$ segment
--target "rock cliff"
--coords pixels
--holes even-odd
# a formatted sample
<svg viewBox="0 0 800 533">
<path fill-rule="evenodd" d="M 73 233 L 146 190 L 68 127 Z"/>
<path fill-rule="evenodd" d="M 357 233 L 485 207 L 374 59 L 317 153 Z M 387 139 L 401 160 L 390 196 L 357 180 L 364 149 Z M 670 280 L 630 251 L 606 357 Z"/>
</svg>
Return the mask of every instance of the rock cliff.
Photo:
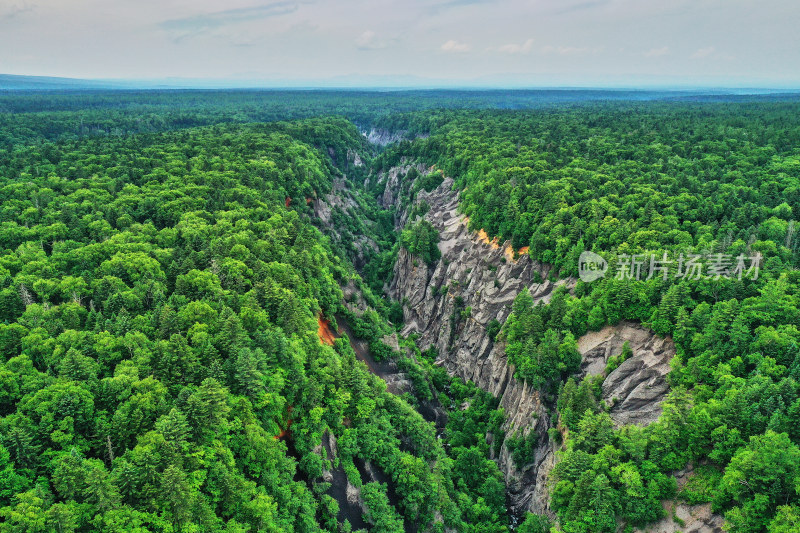
<svg viewBox="0 0 800 533">
<path fill-rule="evenodd" d="M 328 234 L 335 245 L 343 246 L 347 250 L 351 260 L 356 268 L 363 268 L 369 257 L 379 249 L 375 241 L 363 234 L 354 235 L 348 230 L 336 222 L 352 217 L 362 221 L 367 217 L 361 216 L 361 208 L 351 190 L 346 178 L 334 178 L 331 192 L 326 194 L 319 198 L 311 198 L 307 200 L 312 209 L 315 224 Z M 352 157 L 359 157 L 354 151 Z"/>
<path fill-rule="evenodd" d="M 534 460 L 522 469 L 516 468 L 504 444 L 497 460 L 506 477 L 510 507 L 516 515 L 528 510 L 540 513 L 547 512 L 546 478 L 555 461 L 554 451 L 548 440 L 547 431 L 554 422 L 536 391 L 513 376 L 513 368 L 508 364 L 502 344 L 492 341 L 486 327 L 494 318 L 502 324 L 510 313 L 513 300 L 523 287 L 528 287 L 535 300 L 547 302 L 556 286 L 564 284 L 571 288 L 575 280 L 546 281 L 549 267 L 532 261 L 528 255 L 516 257 L 509 245 L 491 242 L 483 236 L 468 229 L 466 219 L 457 212 L 457 194 L 452 190 L 453 180 L 447 177 L 438 188 L 430 192 L 421 191 L 416 200 L 431 205 L 426 217 L 440 233 L 441 260 L 429 267 L 403 250 L 400 251 L 389 291 L 391 296 L 403 302 L 405 328 L 403 334 L 418 333 L 420 347 L 436 346 L 439 354 L 438 364 L 442 365 L 452 374 L 467 380 L 498 397 L 507 417 L 505 430 L 507 434 L 526 435 L 533 431 L 539 438 Z M 397 181 L 396 172 L 387 174 L 387 188 Z M 469 306 L 472 311 L 467 318 L 461 319 L 461 311 Z M 406 220 L 401 214 L 400 223 Z"/>
<path fill-rule="evenodd" d="M 547 477 L 556 461 L 555 447 L 549 441 L 547 430 L 556 423 L 553 407 L 543 404 L 538 392 L 514 377 L 514 369 L 508 363 L 502 343 L 494 342 L 486 330 L 492 319 L 504 323 L 510 313 L 513 300 L 525 286 L 535 300 L 547 302 L 558 285 L 573 289 L 576 279 L 548 281 L 549 266 L 534 261 L 526 254 L 513 250 L 509 244 L 490 241 L 483 232 L 469 231 L 467 219 L 457 211 L 458 202 L 452 179 L 446 178 L 438 188 L 430 192 L 420 191 L 414 203 L 426 202 L 431 207 L 424 216 L 439 231 L 441 259 L 430 266 L 401 249 L 387 292 L 403 304 L 405 327 L 402 334 L 418 333 L 420 347 L 435 346 L 439 354 L 437 362 L 452 374 L 468 380 L 499 398 L 506 415 L 504 431 L 509 436 L 535 435 L 537 443 L 530 463 L 517 468 L 505 443 L 496 459 L 506 478 L 510 511 L 518 517 L 526 511 L 549 514 Z M 579 348 L 584 358 L 582 369 L 583 374 L 604 373 L 609 357 L 620 354 L 625 341 L 632 347 L 633 355 L 607 376 L 603 389 L 603 396 L 612 407 L 611 415 L 618 424 L 635 423 L 644 425 L 658 419 L 662 399 L 668 388 L 665 379 L 674 348 L 670 339 L 662 339 L 639 325 L 625 322 L 579 338 Z M 383 175 L 386 187 L 383 202 L 393 202 L 407 165 Z M 398 226 L 405 225 L 412 205 L 398 213 Z"/>
<path fill-rule="evenodd" d="M 362 135 L 366 138 L 369 143 L 381 146 L 386 146 L 392 143 L 400 141 L 404 138 L 405 131 L 397 131 L 393 132 L 379 128 L 372 128 L 368 131 L 362 131 Z"/>
<path fill-rule="evenodd" d="M 625 341 L 629 344 L 633 355 L 606 376 L 602 386 L 603 398 L 610 407 L 610 415 L 618 425 L 630 424 L 645 425 L 656 421 L 661 413 L 660 405 L 669 388 L 665 378 L 670 369 L 670 362 L 675 353 L 675 348 L 670 338 L 659 338 L 651 331 L 636 323 L 624 321 L 615 326 L 607 326 L 600 331 L 588 333 L 579 339 L 578 346 L 583 358 L 582 367 L 583 373 L 597 375 L 602 374 L 610 357 L 621 354 Z"/>
<path fill-rule="evenodd" d="M 636 529 L 634 533 L 723 533 L 723 518 L 711 511 L 711 503 L 701 505 L 671 504 L 665 505 L 667 516 L 643 529 Z"/>
</svg>

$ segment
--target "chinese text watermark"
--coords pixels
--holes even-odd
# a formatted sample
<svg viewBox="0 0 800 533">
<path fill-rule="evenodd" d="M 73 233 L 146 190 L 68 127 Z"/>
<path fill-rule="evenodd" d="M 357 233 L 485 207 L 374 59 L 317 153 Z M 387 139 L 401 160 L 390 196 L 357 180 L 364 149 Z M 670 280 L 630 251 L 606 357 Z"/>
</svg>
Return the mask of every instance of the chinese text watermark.
<svg viewBox="0 0 800 533">
<path fill-rule="evenodd" d="M 645 281 L 656 278 L 696 280 L 709 279 L 713 280 L 726 279 L 758 279 L 762 256 L 758 252 L 753 255 L 714 253 L 710 254 L 680 254 L 672 257 L 665 251 L 661 253 L 637 254 L 618 254 L 615 268 L 613 272 L 613 278 L 619 280 L 630 280 Z M 609 270 L 608 262 L 595 252 L 585 251 L 579 257 L 579 278 L 586 283 L 605 277 Z"/>
</svg>

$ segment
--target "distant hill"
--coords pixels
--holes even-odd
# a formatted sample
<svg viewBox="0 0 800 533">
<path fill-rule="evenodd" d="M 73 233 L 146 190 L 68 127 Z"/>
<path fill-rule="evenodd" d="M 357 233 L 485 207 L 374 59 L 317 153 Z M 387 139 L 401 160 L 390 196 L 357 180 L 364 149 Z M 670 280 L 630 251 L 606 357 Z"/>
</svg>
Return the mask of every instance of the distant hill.
<svg viewBox="0 0 800 533">
<path fill-rule="evenodd" d="M 532 91 L 568 100 L 601 99 L 646 100 L 673 98 L 720 97 L 750 95 L 796 94 L 798 89 L 777 88 L 698 86 L 694 87 L 666 84 L 659 86 L 645 80 L 641 85 L 618 86 L 552 85 L 553 80 L 540 76 L 524 78 L 509 76 L 490 79 L 483 77 L 460 81 L 409 76 L 364 76 L 351 74 L 326 78 L 288 79 L 277 78 L 261 79 L 230 79 L 169 77 L 163 78 L 128 79 L 86 79 L 4 74 L 0 73 L 0 91 L 136 90 L 156 90 L 191 89 L 214 90 L 249 89 L 261 90 L 265 89 L 280 90 L 300 89 L 402 91 L 466 91 L 472 92 L 521 91 Z"/>
<path fill-rule="evenodd" d="M 0 90 L 58 90 L 81 89 L 107 89 L 120 87 L 120 85 L 112 82 L 67 78 L 36 76 L 31 76 L 0 74 Z"/>
</svg>

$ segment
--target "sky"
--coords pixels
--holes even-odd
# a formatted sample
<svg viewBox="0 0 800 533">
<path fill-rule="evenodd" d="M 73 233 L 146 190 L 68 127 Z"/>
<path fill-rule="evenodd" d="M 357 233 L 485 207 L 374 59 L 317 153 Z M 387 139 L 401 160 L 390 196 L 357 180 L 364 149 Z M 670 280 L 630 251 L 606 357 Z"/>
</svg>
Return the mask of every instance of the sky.
<svg viewBox="0 0 800 533">
<path fill-rule="evenodd" d="M 800 4 L 792 0 L 279 0 L 0 0 L 0 73 L 100 79 L 213 79 L 234 85 L 367 86 L 687 86 L 800 88 Z"/>
</svg>

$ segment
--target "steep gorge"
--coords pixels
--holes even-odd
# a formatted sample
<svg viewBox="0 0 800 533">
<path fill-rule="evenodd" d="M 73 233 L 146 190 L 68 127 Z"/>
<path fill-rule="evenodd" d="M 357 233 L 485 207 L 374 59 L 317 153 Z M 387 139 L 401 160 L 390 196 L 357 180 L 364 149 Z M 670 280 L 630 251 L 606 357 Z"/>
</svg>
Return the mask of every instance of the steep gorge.
<svg viewBox="0 0 800 533">
<path fill-rule="evenodd" d="M 551 266 L 534 261 L 524 250 L 514 250 L 510 244 L 490 240 L 483 231 L 470 231 L 467 218 L 458 211 L 458 194 L 450 176 L 432 191 L 419 190 L 409 205 L 403 205 L 405 193 L 414 187 L 405 177 L 413 167 L 420 178 L 436 169 L 420 164 L 403 164 L 367 178 L 367 186 L 379 191 L 377 202 L 384 208 L 398 207 L 395 212 L 395 229 L 398 233 L 412 221 L 412 214 L 422 212 L 439 234 L 441 258 L 430 266 L 401 247 L 385 292 L 403 305 L 403 336 L 416 334 L 419 348 L 436 347 L 437 361 L 448 373 L 474 383 L 497 398 L 505 416 L 503 435 L 487 435 L 487 439 L 504 438 L 499 452 L 493 456 L 506 479 L 508 511 L 518 520 L 527 512 L 550 515 L 548 477 L 557 460 L 558 447 L 549 439 L 548 430 L 556 426 L 558 419 L 554 404 L 546 402 L 535 388 L 514 376 L 514 368 L 507 360 L 503 341 L 495 341 L 490 322 L 506 323 L 516 296 L 526 287 L 535 302 L 548 303 L 556 287 L 563 286 L 572 292 L 577 279 L 551 279 Z M 582 359 L 579 377 L 603 374 L 602 397 L 615 424 L 647 425 L 659 419 L 661 404 L 669 389 L 666 378 L 675 349 L 671 338 L 661 338 L 638 323 L 627 321 L 588 333 L 577 340 Z M 337 240 L 341 239 L 331 215 L 331 208 L 355 213 L 361 208 L 345 180 L 339 179 L 330 194 L 313 202 L 314 214 Z M 694 524 L 692 531 L 719 532 L 720 518 L 703 507 L 663 503 Z M 526 464 L 514 462 L 507 439 L 522 437 L 536 441 Z M 386 381 L 390 390 L 410 390 L 405 374 L 396 368 L 383 373 L 370 369 Z M 378 244 L 365 235 L 355 235 L 356 267 L 362 268 L 367 249 L 378 250 Z M 621 353 L 626 342 L 633 354 L 614 369 L 607 369 L 608 359 Z M 444 414 L 434 409 L 425 416 L 441 427 Z M 353 286 L 344 293 L 359 296 Z"/>
<path fill-rule="evenodd" d="M 539 392 L 514 376 L 514 368 L 508 363 L 503 343 L 492 340 L 488 327 L 494 319 L 503 324 L 509 316 L 514 299 L 524 287 L 528 288 L 535 302 L 548 302 L 555 288 L 562 284 L 572 290 L 576 279 L 549 280 L 550 266 L 535 262 L 526 254 L 519 255 L 506 243 L 490 242 L 483 234 L 468 230 L 466 218 L 458 212 L 458 200 L 451 178 L 446 178 L 439 187 L 429 192 L 422 190 L 416 196 L 414 204 L 426 203 L 430 208 L 424 216 L 439 231 L 441 259 L 429 266 L 403 249 L 399 251 L 392 281 L 387 287 L 389 295 L 403 304 L 404 326 L 402 335 L 417 334 L 420 348 L 434 346 L 438 353 L 437 364 L 499 398 L 506 417 L 504 429 L 506 438 L 534 435 L 536 444 L 530 461 L 519 468 L 512 459 L 506 439 L 496 459 L 506 479 L 511 515 L 520 516 L 526 511 L 550 515 L 547 478 L 556 461 L 556 447 L 549 441 L 548 430 L 558 422 L 553 406 L 543 402 Z M 603 388 L 603 398 L 612 407 L 610 414 L 617 424 L 634 423 L 644 425 L 658 419 L 661 402 L 668 389 L 665 379 L 675 349 L 670 339 L 661 339 L 641 325 L 626 322 L 589 333 L 578 340 L 582 357 L 581 374 L 602 374 L 609 358 L 620 353 L 625 342 L 629 342 L 633 355 L 607 376 Z M 409 167 L 391 170 L 381 178 L 386 184 L 381 200 L 387 205 L 397 200 L 401 176 Z M 399 228 L 407 223 L 412 206 L 408 206 L 396 217 Z"/>
</svg>

